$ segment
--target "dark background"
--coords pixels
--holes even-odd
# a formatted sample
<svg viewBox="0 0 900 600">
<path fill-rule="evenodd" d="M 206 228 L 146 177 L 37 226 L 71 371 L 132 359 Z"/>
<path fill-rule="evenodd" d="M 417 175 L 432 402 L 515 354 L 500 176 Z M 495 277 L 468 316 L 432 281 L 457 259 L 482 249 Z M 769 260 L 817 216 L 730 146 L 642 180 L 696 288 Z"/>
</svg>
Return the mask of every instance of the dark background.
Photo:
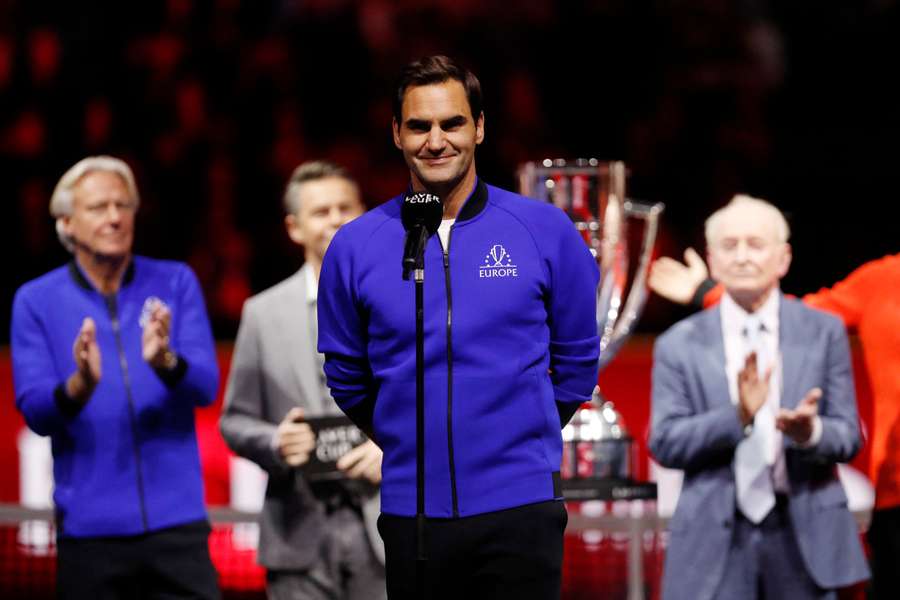
<svg viewBox="0 0 900 600">
<path fill-rule="evenodd" d="M 169 0 L 161 2 L 0 0 L 0 165 L 2 282 L 0 314 L 8 315 L 15 288 L 69 258 L 56 239 L 47 208 L 54 184 L 70 165 L 88 154 L 109 153 L 125 158 L 135 170 L 142 196 L 136 251 L 190 262 L 202 281 L 218 338 L 233 337 L 243 299 L 295 271 L 302 258 L 283 232 L 280 194 L 291 169 L 302 160 L 325 157 L 344 163 L 359 180 L 370 207 L 403 190 L 407 172 L 390 139 L 390 99 L 396 74 L 407 61 L 433 52 L 456 56 L 480 77 L 485 95 L 486 139 L 478 153 L 479 174 L 489 182 L 514 189 L 517 165 L 546 157 L 623 159 L 631 170 L 629 197 L 666 203 L 659 253 L 679 255 L 688 244 L 702 249 L 702 220 L 738 191 L 766 197 L 787 212 L 793 227 L 794 263 L 783 289 L 800 294 L 834 282 L 864 261 L 900 250 L 895 212 L 900 104 L 897 91 L 900 12 L 896 0 L 824 1 L 652 1 L 628 0 L 497 2 L 489 0 L 311 1 Z M 684 313 L 659 299 L 652 299 L 639 329 L 658 332 Z M 0 344 L 8 340 L 8 318 L 0 318 Z"/>
</svg>

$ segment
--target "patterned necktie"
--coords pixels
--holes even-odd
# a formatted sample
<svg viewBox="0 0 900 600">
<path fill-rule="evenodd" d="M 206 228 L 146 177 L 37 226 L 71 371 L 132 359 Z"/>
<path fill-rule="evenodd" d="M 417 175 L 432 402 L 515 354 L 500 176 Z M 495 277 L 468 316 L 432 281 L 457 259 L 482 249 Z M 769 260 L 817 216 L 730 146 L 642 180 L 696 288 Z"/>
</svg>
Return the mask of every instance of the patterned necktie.
<svg viewBox="0 0 900 600">
<path fill-rule="evenodd" d="M 738 444 L 735 455 L 735 472 L 737 503 L 739 508 L 748 520 L 756 524 L 760 523 L 775 505 L 775 498 L 771 467 L 774 462 L 775 432 L 775 416 L 769 399 L 772 394 L 767 394 L 766 400 L 755 415 L 752 432 Z M 771 362 L 765 338 L 767 333 L 763 325 L 755 315 L 750 315 L 744 329 L 745 346 L 747 354 L 756 351 L 759 376 L 763 377 Z"/>
</svg>

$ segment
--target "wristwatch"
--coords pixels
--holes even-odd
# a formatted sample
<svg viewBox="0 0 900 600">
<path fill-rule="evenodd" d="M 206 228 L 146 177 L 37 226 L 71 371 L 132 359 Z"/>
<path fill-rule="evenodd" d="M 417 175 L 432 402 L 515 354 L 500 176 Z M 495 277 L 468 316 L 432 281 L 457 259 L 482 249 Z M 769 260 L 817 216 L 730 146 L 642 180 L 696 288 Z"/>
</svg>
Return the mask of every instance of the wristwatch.
<svg viewBox="0 0 900 600">
<path fill-rule="evenodd" d="M 169 349 L 167 349 L 164 354 L 163 360 L 163 364 L 162 368 L 168 371 L 171 371 L 175 369 L 178 363 L 178 358 L 176 354 Z"/>
</svg>

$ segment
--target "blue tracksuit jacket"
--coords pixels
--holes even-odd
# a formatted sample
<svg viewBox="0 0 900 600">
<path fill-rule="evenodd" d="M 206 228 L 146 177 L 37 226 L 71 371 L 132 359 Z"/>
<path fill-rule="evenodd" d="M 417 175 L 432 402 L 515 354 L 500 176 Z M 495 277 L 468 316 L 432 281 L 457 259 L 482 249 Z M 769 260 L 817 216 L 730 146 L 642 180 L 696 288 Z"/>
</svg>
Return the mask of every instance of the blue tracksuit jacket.
<svg viewBox="0 0 900 600">
<path fill-rule="evenodd" d="M 598 266 L 568 217 L 556 207 L 478 182 L 450 231 L 449 251 L 445 253 L 437 234 L 428 241 L 425 254 L 426 515 L 430 517 L 463 517 L 559 498 L 560 422 L 556 404 L 588 401 L 596 381 L 599 344 L 595 319 Z M 324 259 L 318 296 L 319 348 L 326 356 L 325 370 L 332 393 L 341 408 L 364 426 L 369 418 L 377 441 L 383 450 L 382 512 L 408 517 L 416 514 L 415 437 L 415 283 L 401 279 L 404 232 L 400 219 L 401 195 L 342 227 L 333 240 Z"/>
<path fill-rule="evenodd" d="M 30 428 L 40 435 L 51 435 L 54 464 L 54 498 L 59 534 L 74 537 L 119 536 L 141 534 L 206 518 L 199 456 L 194 425 L 194 407 L 212 403 L 218 386 L 218 371 L 213 340 L 199 284 L 190 268 L 180 263 L 135 257 L 117 294 L 106 298 L 93 288 L 74 261 L 23 285 L 15 295 L 11 331 L 12 361 L 17 406 Z M 72 346 L 85 316 L 95 320 L 102 359 L 102 379 L 83 409 L 73 413 L 61 398 L 65 381 L 75 370 Z M 140 315 L 148 298 L 160 298 L 171 309 L 170 347 L 179 357 L 179 367 L 164 381 L 142 358 Z"/>
</svg>

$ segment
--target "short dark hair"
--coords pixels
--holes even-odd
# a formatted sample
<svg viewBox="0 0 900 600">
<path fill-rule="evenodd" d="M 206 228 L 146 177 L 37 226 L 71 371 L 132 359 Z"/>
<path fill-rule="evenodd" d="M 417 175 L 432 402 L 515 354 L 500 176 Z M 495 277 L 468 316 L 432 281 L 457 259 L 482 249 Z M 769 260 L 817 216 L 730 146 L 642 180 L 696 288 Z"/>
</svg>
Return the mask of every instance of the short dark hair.
<svg viewBox="0 0 900 600">
<path fill-rule="evenodd" d="M 284 207 L 287 214 L 296 214 L 299 210 L 300 203 L 299 198 L 299 189 L 304 183 L 333 177 L 344 179 L 356 186 L 356 182 L 345 168 L 335 163 L 325 160 L 307 161 L 295 168 L 286 186 L 283 198 Z"/>
<path fill-rule="evenodd" d="M 402 119 L 401 113 L 404 94 L 409 87 L 413 87 L 443 83 L 451 79 L 460 82 L 464 87 L 473 118 L 477 120 L 482 111 L 482 94 L 479 80 L 473 73 L 449 57 L 442 55 L 435 55 L 419 59 L 406 65 L 399 76 L 392 108 L 394 117 L 399 125 Z"/>
</svg>

